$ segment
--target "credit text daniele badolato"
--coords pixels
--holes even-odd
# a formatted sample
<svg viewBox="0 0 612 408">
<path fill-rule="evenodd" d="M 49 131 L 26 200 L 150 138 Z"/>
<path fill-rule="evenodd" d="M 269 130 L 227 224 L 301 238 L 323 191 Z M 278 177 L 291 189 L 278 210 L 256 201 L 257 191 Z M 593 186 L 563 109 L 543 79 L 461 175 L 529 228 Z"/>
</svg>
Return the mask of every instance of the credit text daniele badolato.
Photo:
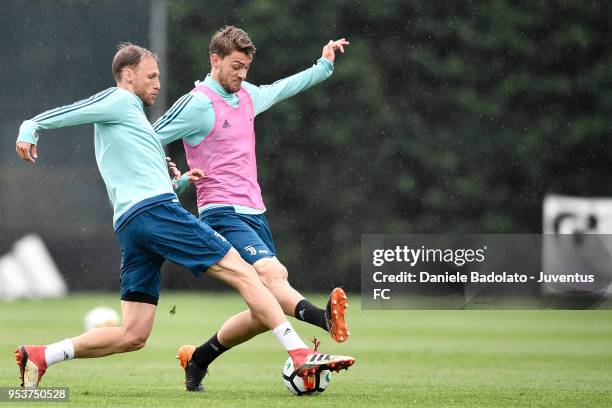
<svg viewBox="0 0 612 408">
<path fill-rule="evenodd" d="M 594 275 L 577 273 L 549 274 L 539 271 L 537 276 L 529 274 L 502 272 L 482 272 L 478 271 L 464 272 L 452 271 L 441 273 L 431 273 L 423 270 L 411 272 L 405 271 L 391 273 L 379 271 L 375 271 L 372 275 L 372 281 L 377 284 L 447 283 L 525 283 L 529 281 L 534 281 L 538 283 L 594 283 Z M 482 264 L 486 258 L 487 247 L 472 249 L 450 249 L 428 248 L 424 246 L 413 248 L 398 245 L 393 249 L 375 249 L 372 253 L 372 265 L 377 268 L 387 264 L 403 264 L 413 267 L 418 264 L 420 268 L 429 263 L 438 263 L 453 264 L 459 267 L 469 264 Z M 390 299 L 390 288 L 378 287 L 373 290 L 373 299 L 380 299 L 385 300 Z"/>
</svg>

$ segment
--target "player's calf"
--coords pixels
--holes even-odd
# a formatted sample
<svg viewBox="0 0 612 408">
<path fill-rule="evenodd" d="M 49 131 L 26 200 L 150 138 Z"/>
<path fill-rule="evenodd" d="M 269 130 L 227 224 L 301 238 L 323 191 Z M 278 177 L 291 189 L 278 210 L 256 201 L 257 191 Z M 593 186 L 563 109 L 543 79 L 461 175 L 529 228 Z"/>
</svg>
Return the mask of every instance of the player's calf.
<svg viewBox="0 0 612 408">
<path fill-rule="evenodd" d="M 122 337 L 119 346 L 119 352 L 130 352 L 139 350 L 145 347 L 148 337 L 137 333 L 126 332 Z"/>
</svg>

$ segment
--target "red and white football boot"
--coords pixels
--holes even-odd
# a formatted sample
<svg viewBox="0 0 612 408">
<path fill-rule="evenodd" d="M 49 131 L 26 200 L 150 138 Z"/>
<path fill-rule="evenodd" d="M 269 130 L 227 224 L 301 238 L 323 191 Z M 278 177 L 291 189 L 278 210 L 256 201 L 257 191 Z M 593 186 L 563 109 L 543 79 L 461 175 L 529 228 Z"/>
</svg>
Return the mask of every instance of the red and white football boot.
<svg viewBox="0 0 612 408">
<path fill-rule="evenodd" d="M 16 362 L 20 369 L 21 388 L 37 388 L 47 368 L 45 356 L 45 352 L 46 346 L 28 345 L 23 346 L 23 345 L 14 350 Z"/>
</svg>

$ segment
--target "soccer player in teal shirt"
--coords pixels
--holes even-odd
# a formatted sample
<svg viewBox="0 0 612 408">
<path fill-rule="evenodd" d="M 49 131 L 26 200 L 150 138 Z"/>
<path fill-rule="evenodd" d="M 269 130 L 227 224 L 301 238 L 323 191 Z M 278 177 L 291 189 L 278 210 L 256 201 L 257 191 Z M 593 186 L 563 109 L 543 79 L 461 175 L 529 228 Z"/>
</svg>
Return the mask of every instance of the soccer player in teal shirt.
<svg viewBox="0 0 612 408">
<path fill-rule="evenodd" d="M 112 67 L 117 85 L 79 102 L 47 111 L 22 123 L 16 145 L 17 154 L 24 160 L 34 163 L 37 157 L 38 130 L 94 123 L 96 160 L 114 209 L 113 224 L 122 255 L 120 280 L 123 321 L 121 327 L 97 328 L 74 338 L 47 345 L 24 345 L 17 348 L 15 354 L 23 387 L 37 387 L 47 368 L 53 364 L 74 358 L 90 358 L 137 350 L 143 347 L 151 332 L 160 290 L 160 267 L 166 259 L 186 267 L 197 277 L 204 272 L 230 285 L 240 292 L 256 321 L 273 331 L 287 350 L 304 378 L 309 372 L 325 369 L 331 364 L 347 367 L 355 361 L 351 357 L 337 356 L 328 357 L 307 348 L 286 319 L 278 302 L 262 283 L 251 266 L 246 263 L 226 239 L 181 207 L 174 192 L 166 164 L 164 150 L 144 112 L 143 107 L 153 105 L 160 87 L 159 74 L 155 55 L 143 48 L 132 44 L 122 44 L 114 57 Z M 201 173 L 195 169 L 186 176 L 194 181 L 201 177 Z M 185 384 L 194 391 L 202 390 L 201 383 Z"/>
<path fill-rule="evenodd" d="M 350 335 L 345 319 L 345 310 L 348 305 L 346 296 L 341 288 L 334 288 L 325 309 L 315 307 L 288 283 L 288 271 L 277 258 L 275 245 L 265 214 L 265 208 L 257 178 L 255 146 L 254 118 L 272 106 L 327 79 L 332 73 L 336 50 L 342 52 L 349 43 L 344 39 L 330 42 L 324 46 L 321 58 L 311 68 L 269 85 L 256 86 L 244 81 L 256 50 L 246 32 L 230 25 L 222 29 L 213 36 L 210 47 L 211 73 L 190 92 L 179 99 L 168 112 L 153 125 L 163 144 L 182 138 L 189 167 L 203 169 L 205 177 L 196 183 L 199 218 L 225 237 L 256 270 L 264 283 L 279 301 L 285 313 L 324 329 L 338 342 L 344 342 Z M 248 314 L 235 316 L 233 326 L 244 329 L 232 331 L 233 338 L 224 333 L 217 333 L 199 347 L 185 346 L 178 352 L 183 362 L 193 360 L 204 374 L 210 363 L 224 351 L 260 333 L 263 329 L 249 322 Z"/>
</svg>

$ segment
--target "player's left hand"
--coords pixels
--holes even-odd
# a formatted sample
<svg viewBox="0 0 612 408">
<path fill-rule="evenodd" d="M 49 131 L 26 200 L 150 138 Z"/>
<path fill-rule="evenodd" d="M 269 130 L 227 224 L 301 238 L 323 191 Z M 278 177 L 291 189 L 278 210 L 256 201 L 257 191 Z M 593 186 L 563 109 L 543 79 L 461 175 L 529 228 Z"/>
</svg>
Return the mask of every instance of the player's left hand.
<svg viewBox="0 0 612 408">
<path fill-rule="evenodd" d="M 190 182 L 194 183 L 202 180 L 205 176 L 204 172 L 201 170 L 196 168 L 196 169 L 191 170 L 184 174 L 189 177 L 188 178 Z"/>
<path fill-rule="evenodd" d="M 188 182 L 193 183 L 200 181 L 205 178 L 204 172 L 201 170 L 196 168 L 185 173 L 183 176 L 187 176 L 188 180 Z M 173 178 L 172 183 L 173 189 L 178 191 L 179 187 L 178 182 L 181 177 L 178 177 L 174 179 Z"/>
<path fill-rule="evenodd" d="M 334 63 L 335 57 L 335 52 L 337 49 L 340 53 L 344 53 L 344 47 L 350 44 L 345 38 L 343 38 L 335 41 L 331 41 L 323 47 L 322 57 L 327 59 L 329 61 Z"/>
</svg>

